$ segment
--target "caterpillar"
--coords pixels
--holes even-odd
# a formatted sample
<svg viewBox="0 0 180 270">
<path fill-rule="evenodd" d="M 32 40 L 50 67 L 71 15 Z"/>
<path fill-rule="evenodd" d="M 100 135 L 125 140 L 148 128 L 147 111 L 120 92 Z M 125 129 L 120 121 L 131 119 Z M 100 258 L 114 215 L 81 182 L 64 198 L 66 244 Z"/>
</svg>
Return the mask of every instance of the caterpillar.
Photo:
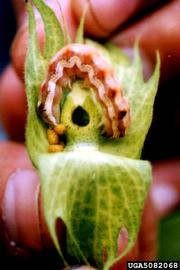
<svg viewBox="0 0 180 270">
<path fill-rule="evenodd" d="M 47 75 L 40 88 L 38 107 L 38 111 L 44 121 L 53 127 L 59 124 L 60 118 L 60 107 L 59 105 L 61 100 L 64 86 L 70 88 L 73 81 L 78 78 L 84 80 L 86 87 L 92 87 L 96 92 L 96 97 L 102 106 L 104 113 L 104 117 L 103 121 L 105 131 L 108 136 L 113 138 L 117 138 L 125 135 L 130 123 L 130 111 L 128 101 L 126 97 L 124 97 L 120 84 L 115 75 L 115 71 L 109 62 L 100 53 L 97 49 L 88 44 L 84 44 L 72 43 L 74 44 L 69 44 L 62 48 L 49 62 Z"/>
</svg>

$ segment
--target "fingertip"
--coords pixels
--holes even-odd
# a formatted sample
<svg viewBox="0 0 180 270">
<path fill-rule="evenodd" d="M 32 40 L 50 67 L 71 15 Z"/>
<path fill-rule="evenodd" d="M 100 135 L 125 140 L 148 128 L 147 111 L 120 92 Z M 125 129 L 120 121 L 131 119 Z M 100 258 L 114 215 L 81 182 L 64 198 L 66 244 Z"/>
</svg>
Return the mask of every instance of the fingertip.
<svg viewBox="0 0 180 270">
<path fill-rule="evenodd" d="M 0 237 L 6 247 L 8 252 L 13 255 L 26 256 L 28 250 L 28 256 L 33 254 L 33 251 L 38 251 L 44 248 L 50 250 L 54 247 L 48 231 L 45 219 L 42 199 L 39 187 L 39 177 L 37 173 L 33 168 L 26 151 L 25 147 L 21 144 L 10 142 L 2 142 L 0 145 L 0 171 L 1 169 L 0 178 Z"/>
<path fill-rule="evenodd" d="M 161 217 L 162 217 L 173 211 L 176 205 L 178 205 L 179 201 L 179 192 L 173 187 L 166 184 L 158 183 L 160 184 L 155 184 L 152 190 L 152 198 L 154 203 L 156 207 L 156 210 L 160 218 Z"/>
<path fill-rule="evenodd" d="M 17 143 L 7 141 L 5 142 L 1 142 L 0 145 L 0 172 L 1 170 L 0 177 L 0 207 L 2 204 L 2 200 L 7 180 L 10 173 L 17 168 L 32 168 L 32 165 L 29 159 L 25 148 L 24 145 Z M 0 208 L 0 217 L 1 215 L 1 206 Z"/>
<path fill-rule="evenodd" d="M 153 166 L 153 178 L 154 182 L 151 191 L 151 197 L 159 217 L 160 218 L 164 217 L 170 213 L 179 206 L 180 202 L 180 176 L 179 178 L 180 172 L 180 160 L 177 158 L 176 158 L 168 160 L 156 162 Z"/>
<path fill-rule="evenodd" d="M 30 249 L 37 250 L 37 251 L 42 249 L 41 237 L 39 225 L 39 212 L 38 208 L 39 186 L 39 181 L 38 176 L 35 170 L 25 169 L 18 169 L 9 176 L 6 186 L 3 199 L 2 206 L 2 219 L 7 238 L 11 247 L 13 245 L 27 250 Z"/>
</svg>

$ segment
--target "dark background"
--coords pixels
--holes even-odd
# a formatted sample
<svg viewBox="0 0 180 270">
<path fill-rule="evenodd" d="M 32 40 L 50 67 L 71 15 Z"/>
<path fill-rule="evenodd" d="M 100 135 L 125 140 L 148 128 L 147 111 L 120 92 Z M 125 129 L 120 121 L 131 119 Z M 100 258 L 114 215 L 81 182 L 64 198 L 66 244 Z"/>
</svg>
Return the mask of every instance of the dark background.
<svg viewBox="0 0 180 270">
<path fill-rule="evenodd" d="M 0 72 L 3 70 L 4 66 L 8 63 L 9 59 L 9 48 L 12 40 L 15 34 L 16 27 L 16 23 L 12 7 L 11 2 L 10 0 L 0 0 Z"/>
</svg>

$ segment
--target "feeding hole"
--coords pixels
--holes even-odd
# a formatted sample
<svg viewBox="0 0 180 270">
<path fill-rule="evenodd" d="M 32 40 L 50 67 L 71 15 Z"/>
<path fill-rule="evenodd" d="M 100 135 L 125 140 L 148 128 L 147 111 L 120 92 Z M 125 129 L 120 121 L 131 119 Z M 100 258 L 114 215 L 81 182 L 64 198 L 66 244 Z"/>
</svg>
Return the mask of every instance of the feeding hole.
<svg viewBox="0 0 180 270">
<path fill-rule="evenodd" d="M 127 112 L 128 111 L 121 111 L 119 114 L 118 118 L 121 120 L 126 116 Z"/>
<path fill-rule="evenodd" d="M 85 110 L 80 106 L 79 106 L 73 111 L 72 116 L 72 122 L 77 125 L 81 127 L 87 126 L 89 124 L 90 118 L 89 120 L 89 115 L 86 110 Z"/>
</svg>

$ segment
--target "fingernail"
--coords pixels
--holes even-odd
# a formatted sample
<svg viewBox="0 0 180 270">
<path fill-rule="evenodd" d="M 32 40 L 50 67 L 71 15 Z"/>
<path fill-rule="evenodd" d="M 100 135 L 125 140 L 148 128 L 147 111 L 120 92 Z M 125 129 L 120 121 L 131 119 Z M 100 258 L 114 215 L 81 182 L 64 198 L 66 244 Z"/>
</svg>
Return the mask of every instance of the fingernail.
<svg viewBox="0 0 180 270">
<path fill-rule="evenodd" d="M 33 170 L 21 170 L 19 169 L 10 175 L 7 183 L 4 195 L 2 207 L 2 218 L 5 229 L 9 239 L 10 245 L 15 245 L 22 248 L 27 249 L 40 250 L 42 247 L 40 234 L 39 221 L 38 197 L 39 195 L 39 183 L 37 173 Z"/>
<path fill-rule="evenodd" d="M 155 184 L 152 189 L 151 192 L 152 199 L 156 208 L 159 213 L 160 216 L 162 216 L 168 213 L 172 209 L 176 206 L 179 201 L 179 194 L 177 190 L 167 185 L 159 184 Z"/>
</svg>

